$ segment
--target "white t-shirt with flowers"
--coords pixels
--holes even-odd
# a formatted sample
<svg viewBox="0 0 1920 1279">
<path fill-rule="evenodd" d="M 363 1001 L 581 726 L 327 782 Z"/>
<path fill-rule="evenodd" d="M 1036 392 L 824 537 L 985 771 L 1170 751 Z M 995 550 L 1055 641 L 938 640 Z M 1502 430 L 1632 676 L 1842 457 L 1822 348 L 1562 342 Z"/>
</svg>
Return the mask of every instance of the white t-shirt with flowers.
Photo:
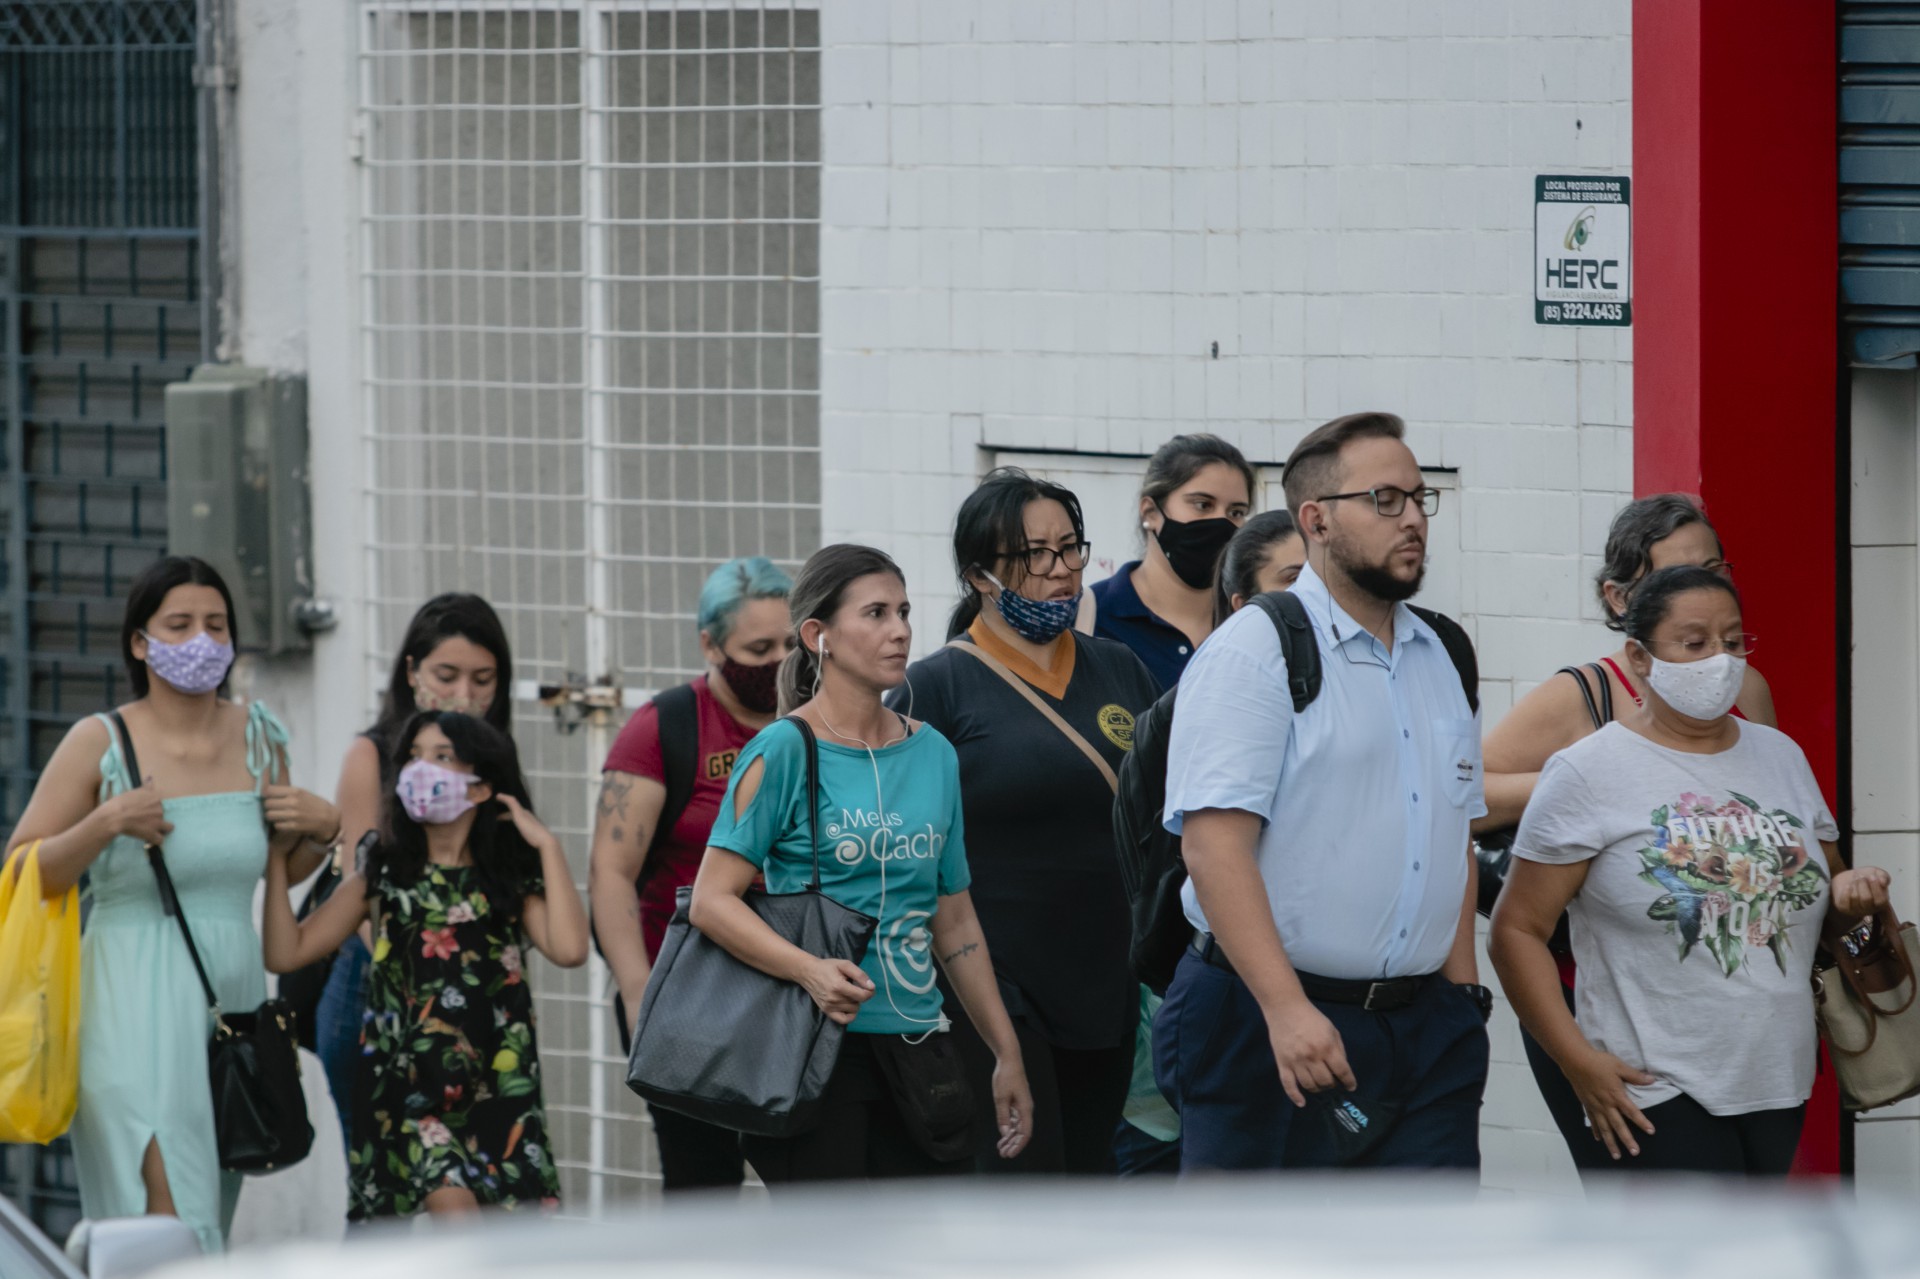
<svg viewBox="0 0 1920 1279">
<path fill-rule="evenodd" d="M 1583 886 L 1570 905 L 1577 1020 L 1590 1043 L 1657 1077 L 1656 1084 L 1628 1088 L 1642 1109 L 1685 1093 L 1712 1114 L 1729 1115 L 1796 1106 L 1811 1092 L 1817 1051 L 1809 975 L 1829 899 L 1828 870 L 1819 841 L 1838 839 L 1836 825 L 1800 747 L 1778 730 L 1738 720 L 1741 737 L 1728 751 L 1702 755 L 1667 749 L 1616 722 L 1550 758 L 1515 836 L 1514 855 L 1545 864 L 1591 863 Z"/>
</svg>

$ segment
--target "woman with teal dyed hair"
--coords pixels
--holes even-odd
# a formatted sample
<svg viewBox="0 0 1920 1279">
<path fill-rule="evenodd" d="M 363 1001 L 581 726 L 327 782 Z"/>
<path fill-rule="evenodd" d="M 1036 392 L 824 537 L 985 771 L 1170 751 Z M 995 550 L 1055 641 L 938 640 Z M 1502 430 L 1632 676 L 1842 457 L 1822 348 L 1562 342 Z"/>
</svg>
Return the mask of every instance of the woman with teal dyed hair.
<svg viewBox="0 0 1920 1279">
<path fill-rule="evenodd" d="M 737 754 L 776 715 L 778 671 L 790 648 L 789 576 L 765 556 L 730 560 L 711 573 L 700 594 L 697 619 L 706 672 L 642 705 L 619 734 L 605 762 L 590 858 L 589 893 L 595 939 L 616 980 L 615 1014 L 623 1052 L 674 907 L 677 889 L 694 881 Z M 737 1133 L 660 1110 L 652 1113 L 666 1191 L 738 1186 L 744 1174 Z"/>
</svg>

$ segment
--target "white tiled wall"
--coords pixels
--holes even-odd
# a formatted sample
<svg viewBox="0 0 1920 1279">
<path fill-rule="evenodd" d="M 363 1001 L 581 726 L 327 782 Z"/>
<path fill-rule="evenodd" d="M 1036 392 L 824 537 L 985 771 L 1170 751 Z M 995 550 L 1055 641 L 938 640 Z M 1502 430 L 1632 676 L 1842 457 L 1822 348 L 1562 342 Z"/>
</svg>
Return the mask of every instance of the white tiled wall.
<svg viewBox="0 0 1920 1279">
<path fill-rule="evenodd" d="M 1625 331 L 1536 328 L 1530 298 L 1534 174 L 1629 169 L 1629 0 L 1343 0 L 835 0 L 823 10 L 825 130 L 822 254 L 824 527 L 829 538 L 877 542 L 900 558 L 922 612 L 921 647 L 934 643 L 951 594 L 950 519 L 995 446 L 1143 455 L 1175 431 L 1209 429 L 1236 440 L 1253 460 L 1281 460 L 1307 428 L 1345 411 L 1384 407 L 1405 415 L 1421 462 L 1460 471 L 1441 517 L 1461 558 L 1460 611 L 1479 642 L 1488 721 L 1555 667 L 1609 650 L 1588 586 L 1609 518 L 1631 489 L 1631 338 Z M 1526 1076 L 1510 1016 L 1502 1010 L 1484 1132 L 1488 1185 L 1508 1190 L 1571 1190 L 1571 1167 Z"/>
<path fill-rule="evenodd" d="M 1915 720 L 1920 702 L 1920 657 L 1914 638 L 1920 630 L 1920 534 L 1920 467 L 1916 467 L 1916 430 L 1920 429 L 1919 378 L 1913 371 L 1852 370 L 1851 544 L 1854 580 L 1852 669 L 1853 755 L 1852 814 L 1855 864 L 1884 866 L 1892 873 L 1894 906 L 1902 919 L 1920 919 L 1920 727 Z M 1863 1115 L 1856 1125 L 1856 1170 L 1862 1186 L 1920 1193 L 1920 1099 Z"/>
</svg>

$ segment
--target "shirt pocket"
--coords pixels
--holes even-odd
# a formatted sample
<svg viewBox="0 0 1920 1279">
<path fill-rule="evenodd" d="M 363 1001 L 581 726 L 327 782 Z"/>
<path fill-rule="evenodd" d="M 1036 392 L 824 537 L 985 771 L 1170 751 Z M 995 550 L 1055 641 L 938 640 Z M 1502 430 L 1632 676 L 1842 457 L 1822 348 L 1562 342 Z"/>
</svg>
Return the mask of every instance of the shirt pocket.
<svg viewBox="0 0 1920 1279">
<path fill-rule="evenodd" d="M 1470 718 L 1437 717 L 1433 722 L 1433 734 L 1437 768 L 1441 777 L 1442 792 L 1451 805 L 1464 810 L 1473 804 L 1482 782 L 1481 747 L 1477 722 Z"/>
</svg>

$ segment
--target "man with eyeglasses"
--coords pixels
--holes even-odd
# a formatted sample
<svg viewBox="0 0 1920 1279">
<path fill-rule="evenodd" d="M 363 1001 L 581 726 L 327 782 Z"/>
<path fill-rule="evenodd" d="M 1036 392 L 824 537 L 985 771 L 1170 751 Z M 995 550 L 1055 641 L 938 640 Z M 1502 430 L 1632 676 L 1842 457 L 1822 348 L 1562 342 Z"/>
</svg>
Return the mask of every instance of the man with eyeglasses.
<svg viewBox="0 0 1920 1279">
<path fill-rule="evenodd" d="M 1183 1170 L 1350 1166 L 1478 1169 L 1478 1115 L 1488 1067 L 1489 992 L 1477 983 L 1469 822 L 1484 811 L 1471 645 L 1451 620 L 1407 606 L 1424 577 L 1428 525 L 1440 495 L 1425 484 L 1398 416 L 1366 412 L 1333 420 L 1305 436 L 1285 465 L 1286 498 L 1310 550 L 1293 594 L 1303 602 L 1319 656 L 1320 686 L 1306 701 L 1291 687 L 1276 627 L 1256 608 L 1234 615 L 1202 646 L 1184 676 L 1170 740 L 1166 825 L 1183 839 L 1186 914 L 1197 930 L 1155 1023 L 1157 1078 L 1183 1119 Z"/>
</svg>

